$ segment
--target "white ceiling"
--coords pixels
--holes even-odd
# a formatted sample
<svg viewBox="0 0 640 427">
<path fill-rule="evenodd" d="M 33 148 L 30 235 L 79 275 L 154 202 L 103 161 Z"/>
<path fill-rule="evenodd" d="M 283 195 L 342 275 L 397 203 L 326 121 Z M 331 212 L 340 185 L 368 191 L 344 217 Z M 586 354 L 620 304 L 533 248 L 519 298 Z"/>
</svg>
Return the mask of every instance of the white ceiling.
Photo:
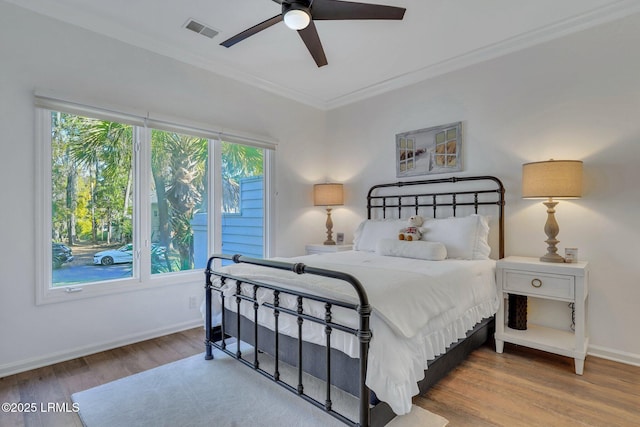
<svg viewBox="0 0 640 427">
<path fill-rule="evenodd" d="M 329 109 L 412 83 L 628 15 L 640 12 L 640 0 L 363 0 L 360 2 L 393 5 L 407 8 L 403 21 L 317 21 L 316 26 L 328 60 L 328 66 L 318 68 L 298 35 L 281 22 L 229 48 L 221 47 L 219 43 L 236 34 L 279 13 L 281 5 L 268 0 L 4 0 L 37 12 L 270 91 L 322 109 Z M 220 31 L 216 38 L 210 39 L 183 28 L 190 18 Z"/>
</svg>

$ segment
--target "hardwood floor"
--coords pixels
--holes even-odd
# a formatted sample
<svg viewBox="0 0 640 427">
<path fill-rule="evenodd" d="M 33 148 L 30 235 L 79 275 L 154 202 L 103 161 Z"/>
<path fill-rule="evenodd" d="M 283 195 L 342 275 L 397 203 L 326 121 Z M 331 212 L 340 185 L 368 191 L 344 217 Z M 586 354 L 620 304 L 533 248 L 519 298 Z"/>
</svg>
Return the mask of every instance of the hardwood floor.
<svg viewBox="0 0 640 427">
<path fill-rule="evenodd" d="M 504 354 L 497 354 L 492 346 L 486 345 L 477 350 L 462 364 L 442 380 L 423 397 L 414 398 L 414 403 L 424 408 L 447 418 L 450 426 L 591 426 L 604 427 L 640 425 L 640 368 L 593 357 L 587 357 L 583 376 L 575 375 L 572 359 L 513 345 L 506 344 Z"/>
<path fill-rule="evenodd" d="M 424 396 L 415 398 L 413 403 L 449 419 L 449 426 L 636 426 L 640 425 L 640 368 L 593 357 L 587 357 L 584 375 L 579 377 L 573 373 L 573 360 L 566 358 L 507 344 L 503 354 L 497 354 L 489 344 L 477 350 L 460 366 L 446 377 Z M 203 352 L 203 329 L 196 328 L 190 330 L 92 355 L 0 379 L 0 402 L 18 403 L 35 403 L 38 410 L 30 413 L 0 413 L 0 426 L 62 427 L 83 425 L 72 409 L 70 397 L 73 393 Z M 41 411 L 41 403 L 46 409 L 49 402 L 68 405 L 68 412 Z"/>
</svg>

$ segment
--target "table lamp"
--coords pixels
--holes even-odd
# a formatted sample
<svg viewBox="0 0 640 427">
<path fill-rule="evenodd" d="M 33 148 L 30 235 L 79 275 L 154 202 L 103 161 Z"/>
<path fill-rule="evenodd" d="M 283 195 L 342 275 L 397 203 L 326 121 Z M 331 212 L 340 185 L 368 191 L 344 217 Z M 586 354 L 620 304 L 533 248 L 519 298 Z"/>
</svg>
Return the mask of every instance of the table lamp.
<svg viewBox="0 0 640 427">
<path fill-rule="evenodd" d="M 331 206 L 343 205 L 344 201 L 343 190 L 343 184 L 335 183 L 327 183 L 323 184 L 314 184 L 314 206 L 326 206 L 327 216 L 326 224 L 327 232 L 327 239 L 324 243 L 324 245 L 335 245 L 336 243 L 332 238 L 332 231 L 333 223 L 331 217 Z"/>
<path fill-rule="evenodd" d="M 547 208 L 547 219 L 544 229 L 547 236 L 547 253 L 539 259 L 545 262 L 564 262 L 564 258 L 558 254 L 556 246 L 559 242 L 556 238 L 559 232 L 559 227 L 555 217 L 555 206 L 559 203 L 553 198 L 579 198 L 582 194 L 582 175 L 583 165 L 582 161 L 564 160 L 550 160 L 523 164 L 522 175 L 522 198 L 549 198 L 544 204 Z"/>
</svg>

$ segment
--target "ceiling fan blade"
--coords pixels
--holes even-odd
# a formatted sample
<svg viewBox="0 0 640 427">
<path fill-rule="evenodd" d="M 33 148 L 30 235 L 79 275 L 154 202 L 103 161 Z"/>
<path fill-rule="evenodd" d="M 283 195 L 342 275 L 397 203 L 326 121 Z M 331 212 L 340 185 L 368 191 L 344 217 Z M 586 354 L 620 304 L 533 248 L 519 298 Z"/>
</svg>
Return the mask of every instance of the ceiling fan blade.
<svg viewBox="0 0 640 427">
<path fill-rule="evenodd" d="M 282 14 L 277 15 L 242 32 L 220 43 L 220 45 L 224 46 L 228 48 L 245 39 L 284 20 Z"/>
<path fill-rule="evenodd" d="M 402 20 L 406 9 L 398 7 L 382 5 L 351 2 L 336 0 L 314 0 L 311 6 L 311 12 L 314 20 L 362 20 L 371 19 L 394 20 Z"/>
<path fill-rule="evenodd" d="M 312 20 L 307 27 L 301 30 L 297 30 L 300 36 L 307 47 L 309 51 L 316 63 L 318 67 L 321 67 L 328 64 L 318 33 Z"/>
</svg>

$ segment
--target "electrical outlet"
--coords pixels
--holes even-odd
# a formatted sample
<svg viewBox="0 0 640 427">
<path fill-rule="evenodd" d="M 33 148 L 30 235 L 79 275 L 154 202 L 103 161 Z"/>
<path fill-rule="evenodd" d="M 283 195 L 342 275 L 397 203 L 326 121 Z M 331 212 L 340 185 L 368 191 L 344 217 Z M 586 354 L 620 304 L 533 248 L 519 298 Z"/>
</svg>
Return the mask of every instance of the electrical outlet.
<svg viewBox="0 0 640 427">
<path fill-rule="evenodd" d="M 196 309 L 197 307 L 197 297 L 195 296 L 190 296 L 189 299 L 189 309 Z"/>
</svg>

